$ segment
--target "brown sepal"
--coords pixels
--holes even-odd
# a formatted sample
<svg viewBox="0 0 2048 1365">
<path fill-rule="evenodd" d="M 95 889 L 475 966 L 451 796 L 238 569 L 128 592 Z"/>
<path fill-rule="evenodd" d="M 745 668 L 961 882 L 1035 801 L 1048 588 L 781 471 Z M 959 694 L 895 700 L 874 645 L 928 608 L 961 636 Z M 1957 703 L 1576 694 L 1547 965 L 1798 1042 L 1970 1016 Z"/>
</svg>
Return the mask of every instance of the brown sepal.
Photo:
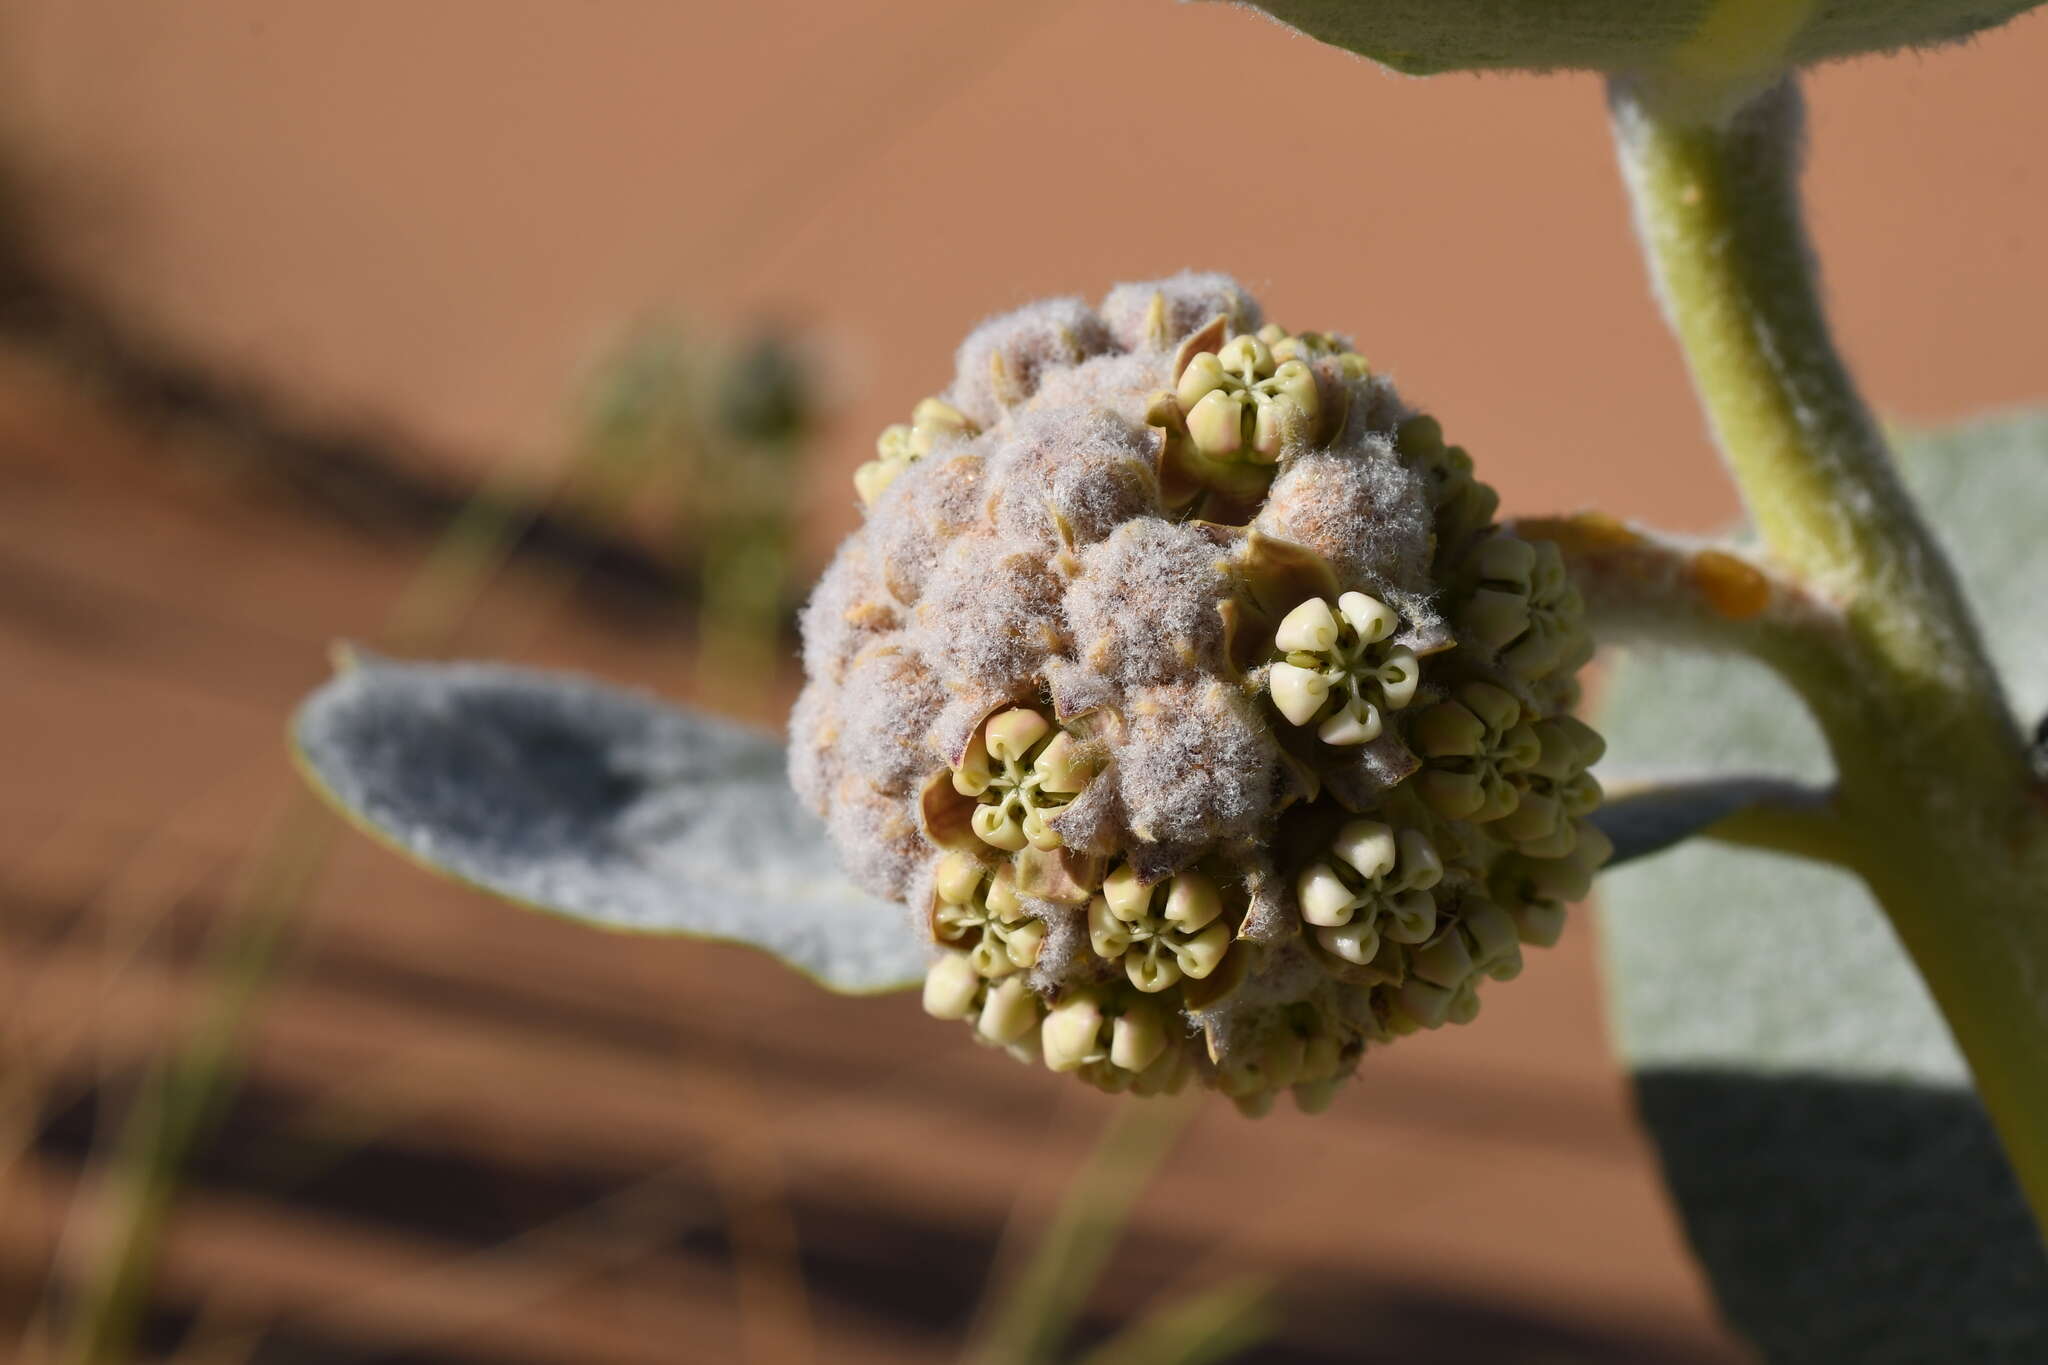
<svg viewBox="0 0 2048 1365">
<path fill-rule="evenodd" d="M 921 789 L 919 799 L 919 825 L 926 837 L 940 848 L 978 850 L 986 847 L 974 833 L 971 824 L 972 815 L 978 803 L 975 798 L 962 795 L 953 786 L 951 769 L 943 769 L 930 774 Z"/>
<path fill-rule="evenodd" d="M 1173 382 L 1177 386 L 1187 366 L 1195 356 L 1204 352 L 1219 351 L 1228 335 L 1227 314 L 1218 314 L 1202 327 L 1184 339 L 1176 353 L 1171 373 Z"/>
<path fill-rule="evenodd" d="M 1015 886 L 1021 895 L 1069 906 L 1085 906 L 1101 885 L 1107 870 L 1107 859 L 1079 854 L 1065 848 L 1046 851 L 1028 845 L 1014 856 Z"/>
<path fill-rule="evenodd" d="M 1234 942 L 1209 976 L 1201 979 L 1185 979 L 1182 984 L 1182 997 L 1186 1010 L 1199 1011 L 1215 1008 L 1233 994 L 1247 977 L 1251 958 L 1258 950 L 1257 945 L 1240 940 Z"/>
<path fill-rule="evenodd" d="M 1324 557 L 1310 548 L 1253 530 L 1246 534 L 1235 560 L 1237 574 L 1252 602 L 1278 622 L 1297 604 L 1314 596 L 1334 600 L 1342 590 L 1334 570 Z"/>
</svg>

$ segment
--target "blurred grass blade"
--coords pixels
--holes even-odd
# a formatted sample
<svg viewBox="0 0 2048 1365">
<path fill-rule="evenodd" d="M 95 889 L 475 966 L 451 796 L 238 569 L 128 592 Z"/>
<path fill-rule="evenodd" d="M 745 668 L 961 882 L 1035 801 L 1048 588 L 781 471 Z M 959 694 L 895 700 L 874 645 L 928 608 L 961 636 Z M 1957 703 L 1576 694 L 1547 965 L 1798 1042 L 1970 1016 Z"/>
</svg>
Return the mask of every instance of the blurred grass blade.
<svg viewBox="0 0 2048 1365">
<path fill-rule="evenodd" d="M 106 1179 L 102 1222 L 89 1276 L 68 1319 L 62 1358 L 71 1365 L 115 1365 L 127 1361 L 155 1278 L 163 1234 L 187 1160 L 212 1133 L 238 1084 L 248 1023 L 306 893 L 323 868 L 336 830 L 312 802 L 300 799 L 248 875 L 242 895 L 217 930 L 206 979 L 208 986 L 200 1019 L 151 1070 L 126 1115 Z"/>
<path fill-rule="evenodd" d="M 987 1305 L 988 1326 L 968 1358 L 982 1365 L 1029 1365 L 1054 1359 L 1099 1279 L 1127 1223 L 1134 1204 L 1171 1151 L 1196 1110 L 1197 1096 L 1124 1102 L 1117 1107 L 1094 1150 L 1069 1183 L 1029 1259 L 1000 1294 Z"/>
<path fill-rule="evenodd" d="M 91 1265 L 77 1299 L 64 1318 L 61 1356 L 70 1365 L 117 1365 L 130 1359 L 160 1263 L 164 1234 L 187 1163 L 215 1130 L 239 1087 L 247 1038 L 267 987 L 289 949 L 294 922 L 325 868 L 339 829 L 316 804 L 301 794 L 292 801 L 275 833 L 250 860 L 244 880 L 213 936 L 199 1018 L 150 1068 L 124 1117 L 106 1176 Z M 506 470 L 475 496 L 447 527 L 387 619 L 386 638 L 424 647 L 451 632 L 501 566 L 507 553 L 540 510 L 533 483 L 523 470 Z"/>
<path fill-rule="evenodd" d="M 1081 1358 L 1078 1365 L 1207 1365 L 1228 1360 L 1267 1339 L 1279 1324 L 1272 1300 L 1273 1283 L 1269 1276 L 1245 1276 L 1181 1298 L 1156 1308 Z"/>
<path fill-rule="evenodd" d="M 548 478 L 518 462 L 502 464 L 456 514 L 387 615 L 382 636 L 387 648 L 405 652 L 432 648 L 447 637 L 485 587 L 495 579 L 548 502 Z"/>
</svg>

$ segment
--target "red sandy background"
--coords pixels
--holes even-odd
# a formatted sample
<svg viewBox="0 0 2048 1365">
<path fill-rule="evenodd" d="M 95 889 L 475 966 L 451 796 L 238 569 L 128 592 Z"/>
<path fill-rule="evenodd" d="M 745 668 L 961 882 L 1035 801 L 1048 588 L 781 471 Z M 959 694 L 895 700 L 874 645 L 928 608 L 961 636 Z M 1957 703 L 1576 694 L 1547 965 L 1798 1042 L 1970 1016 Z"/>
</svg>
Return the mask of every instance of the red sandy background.
<svg viewBox="0 0 2048 1365">
<path fill-rule="evenodd" d="M 67 251 L 128 304 L 211 354 L 336 408 L 371 410 L 483 459 L 557 444 L 571 374 L 619 324 L 656 308 L 717 320 L 772 314 L 817 332 L 843 399 L 836 463 L 861 459 L 868 435 L 943 380 L 954 341 L 979 317 L 1032 298 L 1195 265 L 1235 272 L 1289 325 L 1345 329 L 1480 457 L 1515 511 L 1599 502 L 1617 512 L 1702 528 L 1731 513 L 1634 255 L 1595 81 L 1584 76 L 1403 79 L 1227 6 L 1152 3 L 826 5 L 790 0 L 733 5 L 452 0 L 281 6 L 266 0 L 201 0 L 176 6 L 13 0 L 0 32 L 7 118 L 62 186 Z M 2039 250 L 2048 17 L 2031 17 L 1964 47 L 1829 68 L 1812 81 L 1812 200 L 1837 320 L 1867 388 L 1888 415 L 1926 421 L 2040 394 L 2048 262 Z M 854 514 L 840 481 L 821 469 L 812 494 L 821 552 Z"/>
<path fill-rule="evenodd" d="M 677 314 L 718 328 L 772 316 L 810 337 L 833 396 L 805 507 L 808 573 L 855 518 L 847 477 L 880 427 L 944 381 L 953 344 L 976 319 L 1025 300 L 1198 265 L 1237 273 L 1287 325 L 1346 331 L 1476 455 L 1515 513 L 1590 505 L 1688 530 L 1723 524 L 1735 510 L 1642 277 L 1590 78 L 1398 78 L 1224 6 L 570 3 L 13 0 L 0 17 L 0 130 L 29 171 L 48 238 L 83 279 L 130 316 L 219 368 L 255 377 L 299 407 L 407 432 L 459 474 L 568 448 L 567 404 L 584 365 L 635 318 Z M 817 1245 L 905 1209 L 992 1229 L 1016 1192 L 1049 1198 L 1104 1111 L 1064 1082 L 1004 1066 L 897 1002 L 834 1002 L 744 953 L 603 938 L 493 908 L 352 843 L 319 904 L 327 945 L 270 1021 L 262 1074 L 310 1088 L 448 1037 L 471 1050 L 443 1063 L 431 1143 L 542 1168 L 591 1163 L 623 1180 L 667 1152 L 765 1152 Z M 1139 1214 L 1138 1239 L 1292 1277 L 1311 1312 L 1289 1358 L 1378 1358 L 1344 1333 L 1345 1311 L 1401 1326 L 1386 1297 L 1536 1315 L 1582 1323 L 1627 1360 L 1729 1360 L 1602 1045 L 1590 932 L 1581 927 L 1467 1028 L 1403 1044 L 1325 1119 L 1204 1117 Z M 0 777 L 11 903 L 65 905 L 132 828 L 231 854 L 289 785 L 274 739 L 291 700 L 319 677 L 324 639 L 366 633 L 407 572 L 389 553 L 156 473 L 95 415 L 8 370 L 0 403 L 0 547 L 112 622 L 96 592 L 119 585 L 134 615 L 86 649 L 0 611 L 0 703 L 25 726 Z M 1838 324 L 1875 404 L 1900 420 L 1933 421 L 2048 391 L 2048 253 L 2040 252 L 2045 15 L 1958 49 L 1831 68 L 1812 79 L 1812 203 Z M 186 1298 L 249 1285 L 238 1311 L 378 1337 L 362 1312 L 334 1313 L 366 1263 L 397 1276 L 414 1262 L 302 1216 L 289 1233 L 252 1232 L 208 1192 L 190 1210 L 169 1283 Z M 684 1359 L 589 1297 L 471 1339 L 491 1359 Z M 497 625 L 487 613 L 470 646 L 662 686 L 682 672 L 615 624 Z M 549 1010 L 606 1014 L 612 1033 L 674 1017 L 697 1051 L 673 1097 L 665 1070 L 606 1042 L 554 1057 Z M 950 1330 L 823 1305 L 816 1330 L 846 1358 L 944 1359 Z M 724 1282 L 704 1268 L 638 1286 L 660 1327 L 738 1351 Z M 422 974 L 428 1029 L 350 995 L 356 957 Z M 1008 1142 L 1027 1121 L 1034 1135 L 1009 1187 L 982 1189 L 960 1154 Z M 52 1167 L 36 1186 L 36 1226 L 53 1223 L 73 1177 Z M 146 1043 L 160 1015 L 122 1008 L 119 1031 Z M 50 981 L 61 965 L 21 958 L 9 972 Z M 902 1252 L 901 1274 L 925 1273 L 928 1241 Z M 30 815 L 68 830 L 55 844 L 26 834 Z M 90 806 L 105 837 L 60 823 Z M 495 1017 L 462 992 L 512 998 Z"/>
</svg>

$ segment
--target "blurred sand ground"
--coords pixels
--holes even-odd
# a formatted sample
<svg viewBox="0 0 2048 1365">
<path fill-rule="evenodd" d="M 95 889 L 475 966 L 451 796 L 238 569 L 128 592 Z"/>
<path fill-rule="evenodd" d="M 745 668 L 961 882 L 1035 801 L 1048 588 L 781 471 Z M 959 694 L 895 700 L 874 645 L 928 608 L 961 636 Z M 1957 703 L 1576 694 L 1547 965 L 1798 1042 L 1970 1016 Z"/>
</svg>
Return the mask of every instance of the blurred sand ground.
<svg viewBox="0 0 2048 1365">
<path fill-rule="evenodd" d="M 0 13 L 0 129 L 66 266 L 128 316 L 220 370 L 254 377 L 298 409 L 403 432 L 453 476 L 565 450 L 567 397 L 591 355 L 635 317 L 674 313 L 715 328 L 775 317 L 811 338 L 831 392 L 828 429 L 805 493 L 807 575 L 855 517 L 845 478 L 879 428 L 944 381 L 952 345 L 975 319 L 1023 300 L 1196 265 L 1234 271 L 1289 325 L 1345 329 L 1476 454 L 1514 512 L 1586 505 L 1695 530 L 1733 513 L 1630 242 L 1595 83 L 1583 78 L 1398 79 L 1227 8 L 1156 3 L 834 6 L 533 3 L 12 0 Z M 635 1361 L 788 1357 L 805 1335 L 733 1255 L 730 1209 L 791 1208 L 810 1286 L 817 1359 L 947 1359 L 1014 1197 L 1049 1198 L 1106 1111 L 1067 1084 L 987 1057 L 901 1000 L 834 1002 L 748 953 L 590 936 L 435 885 L 352 837 L 316 902 L 311 947 L 265 1025 L 253 1092 L 180 1217 L 161 1303 L 167 1321 L 276 1325 L 264 1359 Z M 68 1108 L 0 1194 L 0 1307 L 27 1316 L 92 1128 L 91 1077 L 137 1059 L 177 1015 L 182 968 L 232 866 L 291 788 L 276 739 L 289 703 L 321 676 L 328 639 L 370 633 L 419 553 L 200 475 L 23 356 L 0 368 L 0 973 L 18 1045 L 64 1076 Z M 1246 1267 L 1280 1275 L 1292 1317 L 1270 1359 L 1711 1361 L 1734 1358 L 1682 1248 L 1602 1038 L 1589 923 L 1463 1028 L 1394 1049 L 1322 1120 L 1207 1112 L 1150 1195 L 1090 1319 L 1107 1327 L 1160 1288 Z M 1814 212 L 1842 334 L 1878 407 L 1901 420 L 1936 420 L 2048 390 L 2042 98 L 2048 16 L 1959 49 L 1830 69 L 1811 82 Z M 527 568 L 495 592 L 461 646 L 687 692 L 681 631 L 643 608 L 555 603 Z M 335 1172 L 285 1187 L 262 1175 L 263 1134 L 343 1101 L 375 1119 Z M 448 1263 L 621 1190 L 642 1209 L 529 1246 L 526 1260 Z M 94 930 L 169 906 L 180 926 L 108 985 Z M 84 1051 L 51 1042 L 86 1022 Z"/>
</svg>

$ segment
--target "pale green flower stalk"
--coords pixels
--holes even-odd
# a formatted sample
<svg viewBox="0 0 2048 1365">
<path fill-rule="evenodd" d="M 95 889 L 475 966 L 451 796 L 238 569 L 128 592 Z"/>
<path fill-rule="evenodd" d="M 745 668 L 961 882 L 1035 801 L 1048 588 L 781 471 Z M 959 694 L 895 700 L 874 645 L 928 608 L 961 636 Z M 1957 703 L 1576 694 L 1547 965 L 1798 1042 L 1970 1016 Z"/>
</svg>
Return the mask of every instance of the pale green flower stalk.
<svg viewBox="0 0 2048 1365">
<path fill-rule="evenodd" d="M 953 386 L 887 430 L 853 482 L 868 517 L 825 575 L 804 618 L 808 684 L 792 721 L 791 773 L 863 887 L 910 907 L 937 951 L 924 983 L 927 1013 L 968 1024 L 981 1041 L 1111 1091 L 1171 1092 L 1197 1081 L 1260 1113 L 1283 1091 L 1316 1109 L 1370 1049 L 1477 1013 L 1479 983 L 1519 971 L 1522 942 L 1550 943 L 1609 846 L 1591 825 L 1599 738 L 1568 714 L 1591 643 L 1557 549 L 1502 532 L 1470 462 L 1341 340 L 1262 324 L 1253 300 L 1224 276 L 1186 275 L 1114 289 L 1098 308 L 1059 299 L 984 324 L 960 348 Z"/>
<path fill-rule="evenodd" d="M 1667 315 L 1686 351 L 1702 400 L 1777 570 L 1827 608 L 1815 628 L 1768 641 L 1768 658 L 1801 692 L 1826 732 L 1839 774 L 1822 844 L 1866 879 L 1926 979 L 1962 1049 L 2038 1220 L 2048 1224 L 2048 797 L 1946 561 L 1897 479 L 1887 447 L 1835 350 L 1818 297 L 1796 189 L 1801 103 L 1787 81 L 1722 120 L 1700 122 L 1687 113 L 1702 101 L 1666 102 L 1644 85 L 1618 80 L 1612 92 L 1617 141 Z"/>
</svg>

